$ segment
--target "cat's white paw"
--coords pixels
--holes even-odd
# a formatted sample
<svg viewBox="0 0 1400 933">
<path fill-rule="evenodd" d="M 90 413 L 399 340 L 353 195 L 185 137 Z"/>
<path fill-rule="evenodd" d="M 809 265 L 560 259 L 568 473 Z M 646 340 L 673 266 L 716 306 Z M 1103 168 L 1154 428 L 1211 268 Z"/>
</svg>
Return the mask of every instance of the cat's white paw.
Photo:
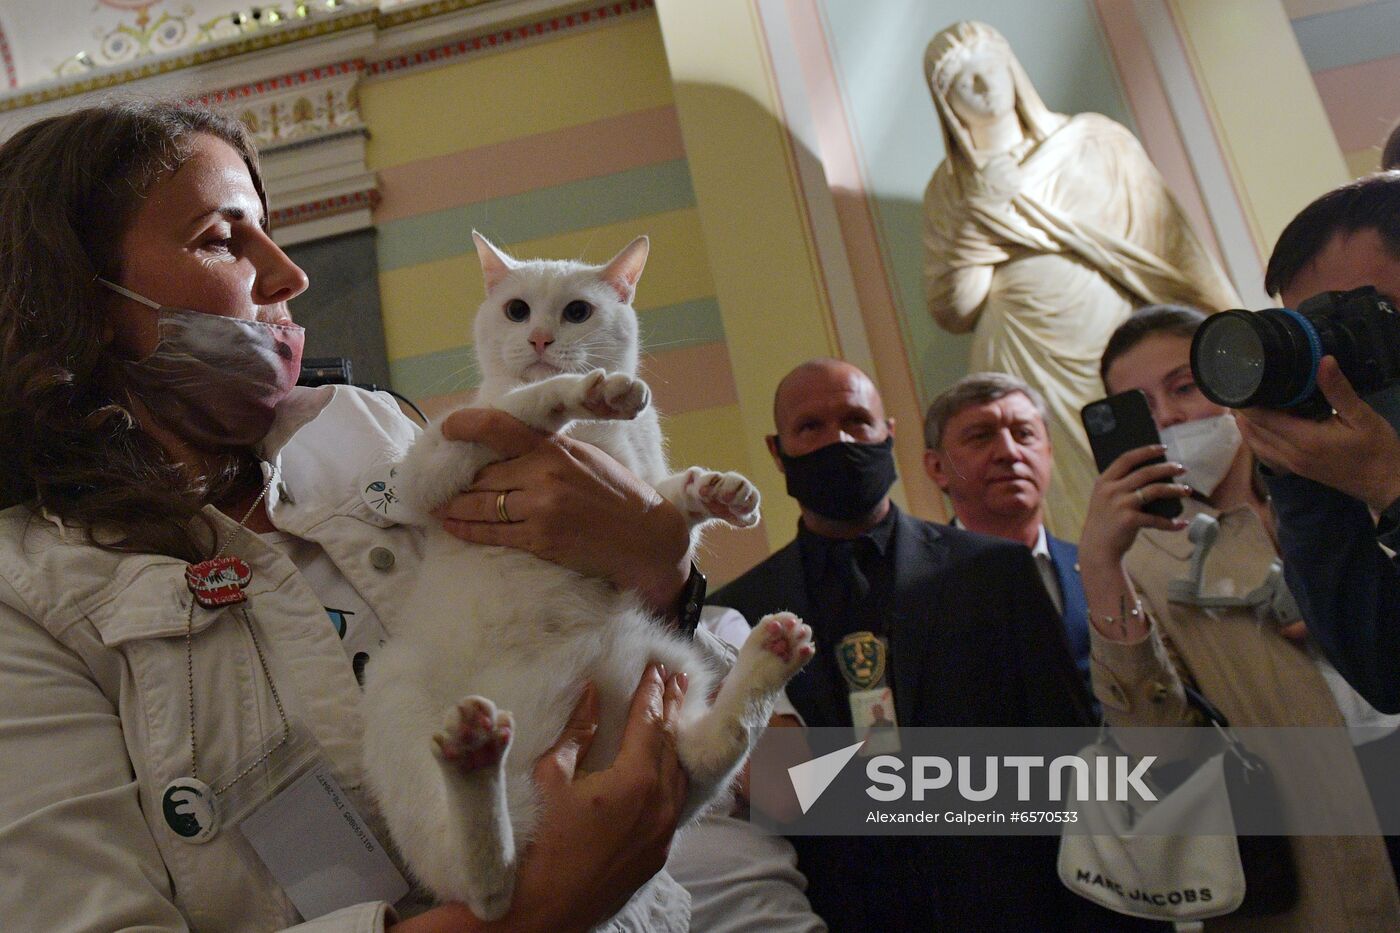
<svg viewBox="0 0 1400 933">
<path fill-rule="evenodd" d="M 584 409 L 598 419 L 611 420 L 631 420 L 647 408 L 650 402 L 650 389 L 640 378 L 621 373 L 610 373 L 598 368 L 585 376 L 581 404 Z"/>
<path fill-rule="evenodd" d="M 469 774 L 501 765 L 509 748 L 513 729 L 513 722 L 510 712 L 496 710 L 494 702 L 479 696 L 468 696 L 448 710 L 443 732 L 433 735 L 435 750 L 440 759 L 463 774 Z"/>
<path fill-rule="evenodd" d="M 815 654 L 811 628 L 789 611 L 764 616 L 752 630 L 741 649 L 735 665 L 734 673 L 744 678 L 752 687 L 765 691 L 775 691 L 782 688 L 793 675 L 804 666 Z"/>
<path fill-rule="evenodd" d="M 694 478 L 694 492 L 704 513 L 740 528 L 752 527 L 758 523 L 760 515 L 759 508 L 760 496 L 757 488 L 743 475 L 733 472 L 699 471 L 699 475 Z"/>
</svg>

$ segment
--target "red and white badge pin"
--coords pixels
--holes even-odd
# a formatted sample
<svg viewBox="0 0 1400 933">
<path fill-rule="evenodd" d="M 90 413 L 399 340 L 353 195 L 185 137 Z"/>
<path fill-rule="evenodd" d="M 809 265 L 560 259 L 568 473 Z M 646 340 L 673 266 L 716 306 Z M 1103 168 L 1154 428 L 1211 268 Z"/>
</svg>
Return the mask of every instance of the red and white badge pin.
<svg viewBox="0 0 1400 933">
<path fill-rule="evenodd" d="M 185 572 L 187 583 L 197 602 L 206 609 L 214 609 L 244 602 L 247 598 L 242 589 L 251 581 L 252 572 L 248 562 L 236 557 L 219 557 L 188 566 Z"/>
</svg>

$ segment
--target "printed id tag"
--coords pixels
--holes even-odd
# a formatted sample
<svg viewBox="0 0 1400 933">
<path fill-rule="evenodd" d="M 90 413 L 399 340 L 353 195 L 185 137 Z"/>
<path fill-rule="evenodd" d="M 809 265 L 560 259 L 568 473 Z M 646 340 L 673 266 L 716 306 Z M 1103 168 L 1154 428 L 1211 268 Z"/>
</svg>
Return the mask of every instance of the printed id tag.
<svg viewBox="0 0 1400 933">
<path fill-rule="evenodd" d="M 866 757 L 882 754 L 894 754 L 899 752 L 900 746 L 892 690 L 888 687 L 874 689 L 853 691 L 848 694 L 856 739 L 865 741 L 858 754 Z"/>
<path fill-rule="evenodd" d="M 308 921 L 342 908 L 369 901 L 397 902 L 410 888 L 347 794 L 337 782 L 316 741 L 294 721 L 289 740 L 226 791 L 224 806 L 230 826 L 235 824 L 257 857 L 276 880 L 304 920 Z"/>
<path fill-rule="evenodd" d="M 370 901 L 397 902 L 410 888 L 324 762 L 319 763 L 242 821 L 239 829 L 306 921 L 355 904 Z"/>
</svg>

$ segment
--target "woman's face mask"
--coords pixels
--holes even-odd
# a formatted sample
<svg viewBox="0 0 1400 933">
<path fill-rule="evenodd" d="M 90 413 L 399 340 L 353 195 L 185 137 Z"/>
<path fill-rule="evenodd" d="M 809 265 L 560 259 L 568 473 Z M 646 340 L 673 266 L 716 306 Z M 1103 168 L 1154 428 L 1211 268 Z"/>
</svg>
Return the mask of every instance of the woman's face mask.
<svg viewBox="0 0 1400 933">
<path fill-rule="evenodd" d="M 1230 469 L 1242 441 L 1242 437 L 1232 414 L 1225 414 L 1174 424 L 1160 432 L 1161 441 L 1166 447 L 1166 457 L 1185 466 L 1188 470 L 1178 481 L 1189 486 L 1202 496 L 1209 496 L 1218 486 Z"/>
<path fill-rule="evenodd" d="M 288 395 L 298 380 L 306 332 L 299 325 L 256 322 L 162 305 L 99 277 L 98 281 L 106 288 L 158 311 L 158 344 L 152 353 L 139 361 L 122 361 L 119 367 L 129 389 L 162 424 L 188 442 L 202 449 L 250 445 L 262 439 L 272 426 L 275 406 Z"/>
</svg>

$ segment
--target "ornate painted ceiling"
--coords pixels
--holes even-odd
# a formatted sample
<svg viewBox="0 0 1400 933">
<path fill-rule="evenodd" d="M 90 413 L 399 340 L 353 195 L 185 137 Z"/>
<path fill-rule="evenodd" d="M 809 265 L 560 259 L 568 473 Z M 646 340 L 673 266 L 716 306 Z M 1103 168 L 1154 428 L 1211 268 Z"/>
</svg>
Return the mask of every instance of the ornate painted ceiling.
<svg viewBox="0 0 1400 933">
<path fill-rule="evenodd" d="M 71 77 L 90 70 L 133 65 L 143 58 L 157 56 L 203 44 L 236 39 L 252 33 L 291 28 L 332 12 L 354 6 L 376 6 L 384 9 L 412 4 L 418 0 L 191 0 L 0 0 L 0 91 Z"/>
</svg>

